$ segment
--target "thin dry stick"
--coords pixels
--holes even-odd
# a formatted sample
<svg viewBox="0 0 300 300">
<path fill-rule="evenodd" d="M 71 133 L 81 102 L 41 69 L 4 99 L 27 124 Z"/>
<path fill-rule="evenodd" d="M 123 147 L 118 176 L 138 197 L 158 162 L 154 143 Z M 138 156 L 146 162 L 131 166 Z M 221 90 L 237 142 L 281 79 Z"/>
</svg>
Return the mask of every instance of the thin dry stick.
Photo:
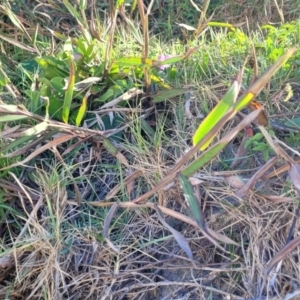
<svg viewBox="0 0 300 300">
<path fill-rule="evenodd" d="M 210 2 L 210 0 L 204 0 L 202 8 L 200 17 L 199 19 L 197 28 L 201 28 L 200 27 L 203 23 L 205 19 L 206 13 L 208 9 Z"/>
<path fill-rule="evenodd" d="M 282 9 L 280 8 L 277 2 L 277 0 L 274 0 L 274 3 L 280 17 L 282 24 L 284 23 L 284 17 Z"/>
</svg>

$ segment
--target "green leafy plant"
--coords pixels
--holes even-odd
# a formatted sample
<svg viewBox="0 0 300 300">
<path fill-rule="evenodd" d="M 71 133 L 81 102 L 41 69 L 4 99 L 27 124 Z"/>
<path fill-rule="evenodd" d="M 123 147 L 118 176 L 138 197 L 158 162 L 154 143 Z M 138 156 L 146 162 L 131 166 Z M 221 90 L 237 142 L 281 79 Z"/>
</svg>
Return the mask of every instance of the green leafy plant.
<svg viewBox="0 0 300 300">
<path fill-rule="evenodd" d="M 286 50 L 291 45 L 297 45 L 300 41 L 300 20 L 295 21 L 281 25 L 280 27 L 276 27 L 268 24 L 261 27 L 263 29 L 267 30 L 267 34 L 264 40 L 264 45 L 262 45 L 266 50 L 267 57 L 273 62 L 277 60 Z"/>
<path fill-rule="evenodd" d="M 30 112 L 45 115 L 68 124 L 81 125 L 89 110 L 93 110 L 123 95 L 127 92 L 138 89 L 143 92 L 149 93 L 149 88 L 152 83 L 164 89 L 173 89 L 165 81 L 165 73 L 158 68 L 164 65 L 176 63 L 186 58 L 193 53 L 194 49 L 188 50 L 185 54 L 165 59 L 152 59 L 148 58 L 149 37 L 148 32 L 148 17 L 151 7 L 145 13 L 143 4 L 140 0 L 138 4 L 143 31 L 142 35 L 132 21 L 125 17 L 135 39 L 141 46 L 141 55 L 126 57 L 116 55 L 112 48 L 114 41 L 116 18 L 125 1 L 110 2 L 110 12 L 113 22 L 108 31 L 104 31 L 93 17 L 89 26 L 85 11 L 87 5 L 84 0 L 77 9 L 67 0 L 63 0 L 65 7 L 75 19 L 80 29 L 76 37 L 66 37 L 60 32 L 49 30 L 54 39 L 64 41 L 58 52 L 43 56 L 25 29 L 17 22 L 18 18 L 8 7 L 4 7 L 8 16 L 19 30 L 26 34 L 39 56 L 34 60 L 19 65 L 31 82 L 31 88 L 24 91 L 30 102 L 28 106 Z M 11 41 L 1 35 L 0 38 L 12 43 L 16 46 L 32 51 L 25 45 Z M 125 106 L 130 97 L 125 96 L 117 102 L 119 106 Z M 38 65 L 40 71 L 35 76 L 31 73 L 37 69 L 34 64 Z M 3 73 L 2 85 L 7 85 L 7 81 Z M 99 28 L 95 27 L 97 23 Z"/>
<path fill-rule="evenodd" d="M 265 162 L 269 160 L 270 154 L 274 154 L 275 153 L 274 151 L 266 141 L 263 134 L 259 132 L 254 135 L 254 136 L 250 138 L 246 141 L 244 147 L 252 151 L 262 153 Z M 270 131 L 269 132 L 271 136 L 275 136 L 274 132 Z"/>
</svg>

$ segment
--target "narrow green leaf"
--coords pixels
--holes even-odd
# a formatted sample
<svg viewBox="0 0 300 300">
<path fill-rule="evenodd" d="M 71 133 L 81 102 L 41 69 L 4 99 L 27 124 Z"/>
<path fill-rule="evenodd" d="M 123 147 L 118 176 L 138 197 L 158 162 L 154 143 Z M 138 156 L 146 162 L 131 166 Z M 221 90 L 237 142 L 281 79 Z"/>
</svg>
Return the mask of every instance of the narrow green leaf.
<svg viewBox="0 0 300 300">
<path fill-rule="evenodd" d="M 160 92 L 153 96 L 153 103 L 158 103 L 164 101 L 168 99 L 170 99 L 183 94 L 188 91 L 187 90 L 187 89 L 182 88 L 178 88 L 178 89 L 167 90 Z"/>
<path fill-rule="evenodd" d="M 12 164 L 12 165 L 1 168 L 0 170 L 4 170 L 12 168 L 18 166 L 23 165 L 37 156 L 47 150 L 58 145 L 68 141 L 69 140 L 74 138 L 74 135 L 72 134 L 66 134 L 68 135 L 61 136 L 57 138 L 52 140 L 45 145 L 42 146 L 38 148 L 32 153 L 24 159 L 15 163 Z"/>
<path fill-rule="evenodd" d="M 63 0 L 63 2 L 64 4 L 71 14 L 76 20 L 79 24 L 84 25 L 85 25 L 85 23 L 82 17 L 81 16 L 71 4 L 68 0 Z"/>
<path fill-rule="evenodd" d="M 4 34 L 0 34 L 0 38 L 13 45 L 18 47 L 22 49 L 33 53 L 37 53 L 37 50 L 34 48 L 27 45 L 16 40 L 15 40 L 3 35 Z"/>
<path fill-rule="evenodd" d="M 217 105 L 209 114 L 200 125 L 193 137 L 193 145 L 195 145 L 200 141 L 204 138 L 203 137 L 207 135 L 211 130 L 226 113 L 234 104 L 238 95 L 238 94 L 240 87 L 239 81 L 235 80 L 223 98 Z M 215 136 L 214 134 L 211 139 L 200 148 L 200 150 L 205 150 L 209 145 Z"/>
<path fill-rule="evenodd" d="M 142 119 L 141 122 L 141 126 L 143 130 L 144 130 L 147 135 L 151 140 L 153 143 L 155 136 L 155 132 L 149 124 L 148 122 Z"/>
<path fill-rule="evenodd" d="M 69 115 L 72 102 L 74 89 L 75 79 L 75 65 L 72 57 L 70 55 L 70 73 L 68 85 L 66 90 L 64 100 L 63 107 L 62 118 L 65 123 L 68 123 Z"/>
<path fill-rule="evenodd" d="M 30 42 L 32 40 L 30 36 L 26 30 L 24 26 L 20 21 L 16 15 L 11 11 L 9 7 L 5 6 L 3 6 L 4 9 L 6 13 L 12 22 L 20 31 L 26 35 Z"/>
<path fill-rule="evenodd" d="M 9 79 L 8 77 L 2 68 L 2 63 L 0 63 L 0 85 L 4 87 L 9 83 Z"/>
<path fill-rule="evenodd" d="M 5 122 L 17 121 L 20 120 L 28 118 L 28 116 L 12 115 L 6 115 L 4 116 L 0 116 L 0 123 Z"/>
<path fill-rule="evenodd" d="M 208 152 L 203 153 L 202 155 L 187 167 L 180 173 L 184 175 L 185 176 L 190 176 L 195 173 L 199 170 L 207 163 L 211 161 L 213 157 L 215 157 L 219 152 L 220 154 L 221 150 L 225 148 L 228 143 L 224 142 L 225 143 L 219 143 L 211 147 Z"/>
<path fill-rule="evenodd" d="M 147 66 L 151 67 L 153 66 L 155 61 L 151 59 L 147 58 L 131 57 L 123 57 L 114 61 L 114 65 L 123 66 L 121 67 L 130 66 Z"/>
<path fill-rule="evenodd" d="M 112 155 L 116 157 L 121 163 L 127 166 L 129 166 L 129 164 L 127 160 L 123 154 L 121 154 L 118 150 L 112 143 L 108 138 L 104 138 L 103 141 L 103 145 L 108 152 Z"/>
<path fill-rule="evenodd" d="M 200 206 L 196 197 L 195 197 L 193 188 L 187 177 L 181 173 L 179 176 L 180 183 L 184 193 L 185 198 L 190 207 L 192 213 L 197 223 L 201 229 L 205 231 L 205 225 L 204 220 Z"/>
<path fill-rule="evenodd" d="M 215 22 L 211 21 L 213 22 L 208 22 L 207 25 L 213 27 L 222 27 L 229 28 L 234 31 L 236 30 L 236 29 L 232 24 L 220 22 Z"/>
<path fill-rule="evenodd" d="M 133 23 L 130 19 L 126 18 L 126 22 L 129 24 L 131 31 L 131 32 L 135 38 L 138 43 L 142 46 L 144 45 L 144 42 L 143 37 L 140 31 L 139 26 L 135 26 L 137 25 Z"/>
<path fill-rule="evenodd" d="M 188 177 L 192 175 L 196 172 L 201 168 L 203 167 L 203 165 L 207 163 L 223 149 L 237 134 L 257 118 L 262 109 L 263 108 L 261 108 L 254 111 L 247 116 L 234 128 L 223 137 L 220 141 L 210 148 L 203 153 L 198 159 L 194 161 L 187 167 L 182 171 L 181 170 L 181 174 Z M 193 149 L 189 150 L 193 153 L 192 151 Z"/>
<path fill-rule="evenodd" d="M 90 95 L 90 89 L 85 95 L 82 101 L 82 103 L 79 109 L 78 114 L 77 113 L 75 124 L 76 122 L 76 126 L 80 126 L 81 123 L 86 113 L 87 109 L 87 102 L 88 98 Z"/>
<path fill-rule="evenodd" d="M 87 7 L 87 0 L 80 0 L 79 2 L 79 6 L 80 10 L 85 10 Z"/>
<path fill-rule="evenodd" d="M 21 138 L 15 140 L 15 141 L 9 143 L 8 145 L 1 149 L 1 153 L 5 153 L 16 147 L 18 147 L 24 143 L 34 138 L 34 136 L 24 136 L 20 137 Z"/>
<path fill-rule="evenodd" d="M 51 34 L 55 37 L 63 41 L 67 40 L 69 38 L 65 36 L 59 32 L 55 31 L 54 31 L 51 29 L 46 27 L 47 30 L 50 31 Z"/>
</svg>

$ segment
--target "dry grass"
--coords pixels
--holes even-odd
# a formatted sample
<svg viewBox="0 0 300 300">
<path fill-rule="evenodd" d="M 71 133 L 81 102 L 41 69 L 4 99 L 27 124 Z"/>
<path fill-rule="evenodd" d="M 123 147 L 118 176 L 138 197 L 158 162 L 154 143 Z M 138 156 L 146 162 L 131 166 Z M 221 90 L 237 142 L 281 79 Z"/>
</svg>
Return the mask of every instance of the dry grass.
<svg viewBox="0 0 300 300">
<path fill-rule="evenodd" d="M 169 232 L 160 223 L 154 210 L 148 207 L 136 208 L 119 208 L 110 227 L 109 238 L 121 250 L 118 254 L 110 248 L 103 235 L 103 226 L 109 207 L 109 202 L 126 202 L 144 193 L 157 184 L 184 154 L 199 120 L 190 117 L 184 109 L 185 100 L 178 100 L 156 110 L 149 120 L 157 122 L 157 140 L 141 135 L 139 126 L 134 124 L 126 133 L 127 142 L 119 146 L 130 162 L 130 168 L 123 168 L 117 160 L 96 146 L 88 143 L 59 162 L 56 155 L 50 152 L 36 160 L 34 165 L 24 166 L 21 176 L 9 176 L 12 186 L 0 178 L 0 185 L 6 194 L 2 196 L 1 209 L 6 209 L 0 220 L 0 299 L 100 299 L 123 300 L 220 299 L 297 299 L 300 287 L 300 251 L 299 247 L 282 260 L 281 264 L 270 275 L 262 297 L 258 297 L 262 286 L 266 265 L 285 245 L 298 204 L 297 194 L 287 176 L 287 172 L 257 182 L 254 189 L 242 198 L 236 196 L 242 180 L 247 181 L 264 163 L 259 155 L 247 154 L 243 163 L 236 171 L 240 177 L 230 175 L 223 169 L 224 161 L 221 156 L 216 158 L 196 175 L 203 181 L 196 189 L 201 197 L 201 203 L 207 226 L 231 238 L 241 246 L 223 245 L 227 252 L 221 251 L 205 238 L 198 228 L 175 218 L 166 217 L 166 222 L 187 237 L 195 259 L 190 261 Z M 184 215 L 192 215 L 179 185 L 175 183 L 170 189 L 162 191 L 147 201 L 159 204 Z M 204 84 L 193 81 L 184 84 L 193 84 L 195 96 L 192 100 L 191 111 L 195 115 L 203 111 L 199 99 L 205 98 L 209 107 L 213 106 L 224 90 L 209 88 Z M 252 1 L 251 9 L 246 5 L 249 1 L 240 1 L 236 11 L 242 10 L 250 17 L 255 15 L 258 1 Z M 287 17 L 293 17 L 293 1 L 284 1 L 284 10 Z M 232 142 L 222 155 L 232 159 L 237 148 Z M 126 176 L 138 171 L 142 174 L 130 184 L 124 184 Z M 75 202 L 74 181 L 83 197 L 81 205 Z M 286 112 L 299 109 L 295 100 L 286 104 Z M 297 218 L 293 237 L 299 236 L 300 222 Z M 265 16 L 274 16 L 274 1 L 269 1 L 271 9 Z M 283 203 L 267 200 L 267 195 L 275 195 Z M 224 18 L 231 10 L 232 2 L 224 7 Z M 120 191 L 109 197 L 111 190 L 120 185 Z M 270 98 L 278 92 L 275 87 L 269 91 Z M 236 118 L 220 134 L 229 131 Z M 284 162 L 280 160 L 274 168 L 278 168 Z M 95 202 L 102 203 L 100 207 L 92 206 Z M 58 147 L 57 151 L 61 153 L 66 149 Z M 178 114 L 178 109 L 182 110 L 183 118 Z M 229 19 L 234 23 L 240 19 Z M 270 103 L 268 109 L 275 110 Z"/>
<path fill-rule="evenodd" d="M 259 1 L 261 0 L 253 0 L 249 1 L 245 0 L 232 0 L 228 1 L 223 1 L 222 6 L 217 6 L 215 12 L 215 18 L 234 24 L 243 23 L 247 20 L 248 24 L 246 25 L 253 29 L 259 24 L 275 23 L 288 22 L 297 19 L 299 14 L 299 1 L 287 0 L 283 1 L 273 0 Z"/>
<path fill-rule="evenodd" d="M 283 185 L 283 176 L 259 183 L 257 192 L 251 191 L 242 199 L 235 197 L 237 189 L 226 183 L 221 170 L 212 170 L 218 165 L 217 161 L 197 174 L 204 182 L 200 188 L 203 211 L 209 227 L 234 239 L 242 247 L 226 246 L 226 254 L 219 250 L 203 237 L 197 228 L 172 218 L 167 218 L 168 223 L 188 238 L 194 255 L 194 262 L 190 261 L 176 243 L 171 234 L 162 227 L 153 211 L 149 209 L 119 210 L 110 230 L 110 239 L 120 249 L 120 253 L 115 253 L 104 240 L 102 233 L 103 223 L 107 212 L 105 208 L 93 208 L 88 201 L 79 206 L 67 195 L 70 188 L 70 182 L 64 166 L 47 167 L 36 169 L 36 186 L 31 183 L 19 183 L 22 193 L 10 200 L 11 207 L 24 212 L 23 216 L 9 214 L 1 227 L 3 234 L 2 249 L 8 251 L 1 255 L 2 274 L 1 279 L 0 298 L 20 299 L 255 299 L 259 292 L 266 264 L 284 245 L 290 228 L 297 202 L 273 203 L 263 197 L 258 189 L 265 190 L 268 186 L 268 194 L 280 194 L 284 191 L 289 197 L 296 197 L 291 185 Z M 178 148 L 177 156 L 182 156 L 186 146 L 178 134 L 171 139 L 167 139 L 153 152 L 149 148 L 135 147 L 130 144 L 126 146 L 132 160 L 131 164 L 132 170 L 143 170 L 143 175 L 135 184 L 135 190 L 139 193 L 148 186 L 153 186 L 156 177 L 163 177 L 168 167 L 164 163 L 166 155 L 174 158 L 174 147 Z M 274 280 L 274 291 L 269 291 L 270 299 L 284 299 L 286 293 L 299 287 L 299 248 L 283 260 L 281 268 L 269 278 Z M 177 184 L 167 191 L 161 192 L 157 200 L 162 199 L 165 206 L 186 215 L 190 214 L 179 187 Z M 103 187 L 103 181 L 109 181 L 104 177 L 96 176 L 99 169 L 92 161 L 90 174 L 81 177 L 80 186 L 82 192 L 90 185 Z M 107 170 L 106 174 L 111 173 L 113 187 L 118 181 L 116 172 Z M 114 197 L 116 201 L 125 201 L 123 192 Z M 244 179 L 249 178 L 254 172 L 249 171 L 241 174 Z M 188 135 L 194 121 L 185 123 Z M 74 174 L 85 165 L 78 165 L 70 171 Z M 97 164 L 108 163 L 107 157 L 98 159 Z M 35 200 L 28 196 L 34 186 Z M 298 236 L 299 221 L 297 221 L 294 236 Z M 17 230 L 16 224 L 22 228 L 21 233 Z M 173 149 L 168 154 L 165 149 Z"/>
</svg>

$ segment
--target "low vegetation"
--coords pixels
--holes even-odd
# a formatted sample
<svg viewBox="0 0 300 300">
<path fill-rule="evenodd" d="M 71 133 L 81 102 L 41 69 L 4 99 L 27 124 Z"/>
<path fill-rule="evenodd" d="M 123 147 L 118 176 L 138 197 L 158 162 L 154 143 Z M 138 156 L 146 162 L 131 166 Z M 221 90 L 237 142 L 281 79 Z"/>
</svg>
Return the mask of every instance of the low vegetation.
<svg viewBox="0 0 300 300">
<path fill-rule="evenodd" d="M 1 17 L 0 116 L 1 135 L 0 144 L 0 299 L 296 299 L 300 296 L 299 267 L 299 155 L 300 35 L 300 1 L 235 1 L 203 1 L 202 6 L 192 1 L 111 1 L 100 3 L 85 1 L 28 1 L 26 8 L 22 0 L 0 4 Z"/>
</svg>

